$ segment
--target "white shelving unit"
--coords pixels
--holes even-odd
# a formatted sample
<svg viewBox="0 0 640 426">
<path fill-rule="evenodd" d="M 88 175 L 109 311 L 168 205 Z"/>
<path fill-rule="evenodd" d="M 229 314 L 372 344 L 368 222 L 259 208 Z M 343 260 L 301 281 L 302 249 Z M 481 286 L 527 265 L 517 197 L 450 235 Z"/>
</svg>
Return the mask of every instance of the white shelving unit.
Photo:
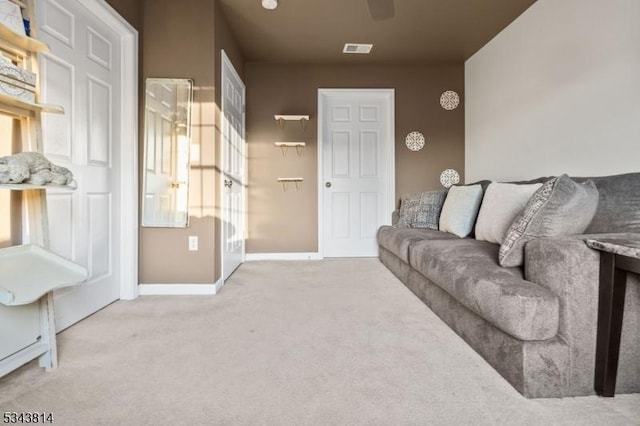
<svg viewBox="0 0 640 426">
<path fill-rule="evenodd" d="M 52 289 L 81 283 L 87 279 L 86 269 L 47 250 L 49 246 L 49 229 L 46 200 L 46 189 L 73 190 L 77 187 L 75 181 L 70 185 L 0 184 L 0 189 L 22 192 L 22 203 L 28 213 L 29 244 L 0 249 L 0 377 L 38 357 L 39 365 L 48 371 L 57 367 L 57 354 Z M 22 142 L 21 151 L 31 151 L 42 152 L 41 113 L 64 113 L 63 107 L 39 103 L 39 94 L 36 90 L 36 102 L 28 102 L 0 92 L 0 114 L 7 115 L 19 122 L 19 135 Z M 0 54 L 19 68 L 38 74 L 37 53 L 49 52 L 49 47 L 35 38 L 17 34 L 0 22 Z M 36 28 L 34 8 L 37 0 L 22 0 L 20 4 L 24 17 L 30 20 L 33 34 Z M 11 138 L 0 138 L 0 143 L 11 144 Z"/>
<path fill-rule="evenodd" d="M 284 128 L 286 121 L 299 121 L 303 129 L 304 130 L 308 121 L 309 121 L 310 117 L 309 115 L 275 115 L 274 118 L 278 123 L 281 129 Z"/>
<path fill-rule="evenodd" d="M 84 282 L 87 278 L 87 269 L 38 246 L 29 244 L 29 245 L 16 246 L 0 249 L 0 270 L 4 272 L 0 276 L 0 303 L 6 306 L 19 306 L 36 302 L 50 291 Z"/>
</svg>

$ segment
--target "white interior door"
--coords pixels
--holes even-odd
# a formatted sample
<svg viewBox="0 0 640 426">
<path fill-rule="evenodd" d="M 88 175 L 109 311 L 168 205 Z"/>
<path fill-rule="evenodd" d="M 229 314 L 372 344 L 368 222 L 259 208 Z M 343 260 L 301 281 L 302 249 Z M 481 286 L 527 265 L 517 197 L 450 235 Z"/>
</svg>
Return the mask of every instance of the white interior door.
<svg viewBox="0 0 640 426">
<path fill-rule="evenodd" d="M 246 161 L 245 138 L 245 86 L 224 51 L 222 51 L 222 128 L 223 142 L 222 146 L 223 170 L 223 176 L 222 201 L 223 205 L 222 224 L 222 249 L 223 280 L 227 279 L 245 259 L 245 167 Z"/>
<path fill-rule="evenodd" d="M 120 267 L 118 248 L 120 244 L 120 139 L 121 73 L 122 69 L 119 36 L 101 20 L 96 17 L 76 0 L 42 0 L 37 3 L 39 37 L 51 47 L 51 52 L 40 56 L 43 101 L 63 105 L 65 115 L 43 115 L 44 154 L 55 163 L 71 169 L 79 185 L 75 192 L 60 192 L 48 191 L 48 201 L 51 247 L 53 251 L 86 267 L 91 275 L 86 284 L 54 292 L 57 331 L 63 329 L 118 299 L 120 294 Z"/>
<path fill-rule="evenodd" d="M 320 194 L 321 216 L 320 221 L 322 250 L 324 257 L 373 257 L 378 255 L 376 233 L 379 226 L 390 222 L 394 203 L 394 94 L 392 89 L 319 89 L 319 157 L 321 161 Z"/>
</svg>

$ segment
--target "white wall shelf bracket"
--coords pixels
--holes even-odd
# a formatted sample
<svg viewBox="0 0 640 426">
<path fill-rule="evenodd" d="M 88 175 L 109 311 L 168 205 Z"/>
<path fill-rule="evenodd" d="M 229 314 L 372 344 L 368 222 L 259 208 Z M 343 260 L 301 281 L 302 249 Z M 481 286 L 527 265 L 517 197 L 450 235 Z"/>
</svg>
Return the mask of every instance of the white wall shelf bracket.
<svg viewBox="0 0 640 426">
<path fill-rule="evenodd" d="M 302 183 L 304 179 L 300 177 L 297 177 L 293 178 L 278 178 L 277 181 L 281 183 L 283 187 L 283 191 L 287 192 L 287 187 L 289 183 L 294 183 L 296 188 L 296 191 L 299 191 Z"/>
<path fill-rule="evenodd" d="M 289 147 L 294 147 L 296 148 L 296 152 L 298 156 L 301 156 L 304 148 L 307 144 L 304 142 L 275 142 L 274 144 L 276 147 L 280 147 L 283 156 L 286 156 L 287 151 Z"/>
<path fill-rule="evenodd" d="M 287 121 L 300 121 L 303 130 L 305 130 L 307 122 L 309 121 L 310 115 L 275 115 L 274 117 L 278 124 L 281 130 L 283 129 Z"/>
</svg>

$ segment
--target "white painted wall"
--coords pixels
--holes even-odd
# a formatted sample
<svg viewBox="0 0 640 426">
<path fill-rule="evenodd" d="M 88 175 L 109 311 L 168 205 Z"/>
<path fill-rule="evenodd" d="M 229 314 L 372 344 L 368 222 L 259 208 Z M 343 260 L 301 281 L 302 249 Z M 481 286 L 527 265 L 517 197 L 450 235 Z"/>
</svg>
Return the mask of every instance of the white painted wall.
<svg viewBox="0 0 640 426">
<path fill-rule="evenodd" d="M 467 61 L 465 65 L 465 177 L 467 182 L 487 178 L 495 180 L 525 179 L 564 173 L 576 176 L 593 176 L 640 171 L 640 0 L 539 0 L 522 15 Z"/>
</svg>

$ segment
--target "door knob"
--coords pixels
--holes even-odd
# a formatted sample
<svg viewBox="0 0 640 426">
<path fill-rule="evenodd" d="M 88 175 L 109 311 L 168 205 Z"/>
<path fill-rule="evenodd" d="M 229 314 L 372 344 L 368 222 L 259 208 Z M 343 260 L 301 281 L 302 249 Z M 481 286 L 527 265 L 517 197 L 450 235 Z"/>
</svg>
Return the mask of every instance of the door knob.
<svg viewBox="0 0 640 426">
<path fill-rule="evenodd" d="M 325 185 L 326 188 L 331 188 L 332 185 L 331 182 L 326 182 Z"/>
<path fill-rule="evenodd" d="M 228 188 L 231 188 L 233 184 L 233 181 L 231 180 L 226 180 L 225 178 L 224 182 L 224 186 Z"/>
</svg>

